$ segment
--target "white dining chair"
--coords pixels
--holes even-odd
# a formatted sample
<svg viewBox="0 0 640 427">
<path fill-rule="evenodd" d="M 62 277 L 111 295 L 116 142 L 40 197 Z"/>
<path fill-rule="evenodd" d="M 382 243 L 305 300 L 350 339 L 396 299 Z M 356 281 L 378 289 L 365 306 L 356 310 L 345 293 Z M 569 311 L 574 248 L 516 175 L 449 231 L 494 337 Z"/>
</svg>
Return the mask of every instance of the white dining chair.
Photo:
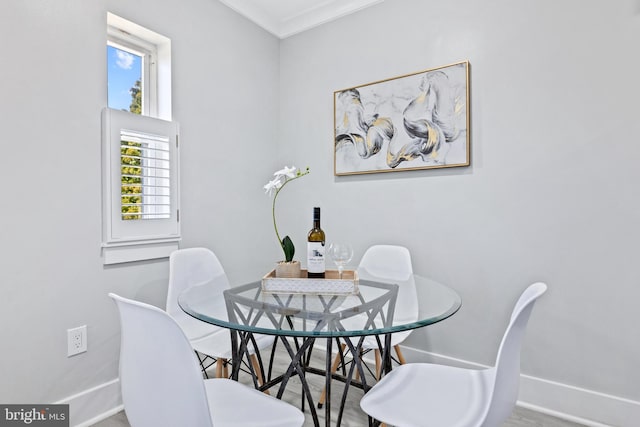
<svg viewBox="0 0 640 427">
<path fill-rule="evenodd" d="M 414 278 L 410 251 L 405 247 L 394 245 L 373 245 L 366 250 L 358 266 L 358 278 L 399 285 L 393 321 L 394 324 L 405 324 L 417 321 L 419 316 L 417 292 Z M 375 371 L 376 378 L 380 378 L 382 367 L 381 355 L 378 342 L 379 338 L 383 343 L 384 337 L 368 336 L 363 340 L 362 349 L 363 353 L 372 350 L 374 351 Z M 396 353 L 398 363 L 402 365 L 406 362 L 399 345 L 410 335 L 411 330 L 391 334 L 391 347 Z M 332 367 L 332 373 L 336 371 L 344 358 L 339 354 L 335 357 Z M 318 401 L 320 407 L 324 404 L 325 398 L 324 389 Z M 342 354 L 345 348 L 345 344 L 341 344 L 339 350 Z"/>
<path fill-rule="evenodd" d="M 181 292 L 193 286 L 204 285 L 214 287 L 219 296 L 216 318 L 227 318 L 226 306 L 224 300 L 223 292 L 231 287 L 223 267 L 215 254 L 207 248 L 196 247 L 177 250 L 171 253 L 169 264 L 169 281 L 166 305 L 166 311 L 178 324 L 182 329 L 196 352 L 204 375 L 208 378 L 207 370 L 212 364 L 216 363 L 216 377 L 228 376 L 228 365 L 232 355 L 230 335 L 228 330 L 196 319 L 185 313 L 178 305 L 178 297 Z M 255 353 L 255 349 L 250 348 L 252 366 L 261 386 L 264 382 L 264 376 Z M 259 350 L 269 347 L 273 342 L 273 337 L 254 335 L 255 342 Z"/>
<path fill-rule="evenodd" d="M 201 427 L 268 427 L 298 427 L 304 423 L 304 416 L 301 411 L 287 403 L 226 378 L 203 379 L 196 358 L 189 341 L 182 329 L 173 318 L 159 308 L 110 293 L 118 308 L 121 323 L 120 382 L 126 416 L 132 427 L 173 427 L 178 426 Z"/>
<path fill-rule="evenodd" d="M 360 405 L 363 411 L 378 421 L 399 427 L 498 427 L 509 417 L 515 405 L 518 393 L 520 372 L 520 350 L 527 324 L 535 302 L 548 289 L 544 283 L 534 283 L 524 291 L 516 304 L 501 342 L 494 367 L 480 370 L 425 363 L 412 363 L 403 365 L 393 370 L 369 390 L 362 399 Z"/>
<path fill-rule="evenodd" d="M 409 250 L 403 246 L 385 245 L 376 245 L 369 248 L 363 256 L 358 268 L 359 277 L 399 285 L 393 320 L 393 324 L 408 324 L 418 320 L 419 312 L 417 292 L 413 272 L 411 257 Z M 412 330 L 395 333 L 391 335 L 391 346 L 397 354 L 399 364 L 404 364 L 405 360 L 399 345 L 409 336 Z M 374 350 L 376 365 L 376 377 L 379 378 L 381 369 L 380 362 L 380 355 L 378 342 L 375 336 L 367 336 L 363 344 L 363 350 Z"/>
</svg>

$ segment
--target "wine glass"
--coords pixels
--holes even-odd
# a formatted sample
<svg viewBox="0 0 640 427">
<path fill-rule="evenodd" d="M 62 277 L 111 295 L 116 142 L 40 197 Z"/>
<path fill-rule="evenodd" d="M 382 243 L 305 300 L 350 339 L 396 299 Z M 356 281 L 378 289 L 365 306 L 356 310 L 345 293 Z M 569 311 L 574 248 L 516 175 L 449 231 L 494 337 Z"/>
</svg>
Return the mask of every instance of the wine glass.
<svg viewBox="0 0 640 427">
<path fill-rule="evenodd" d="M 338 268 L 339 276 L 340 280 L 342 277 L 342 273 L 345 265 L 350 262 L 353 256 L 353 251 L 352 247 L 348 244 L 344 243 L 331 243 L 328 249 L 328 254 Z"/>
</svg>

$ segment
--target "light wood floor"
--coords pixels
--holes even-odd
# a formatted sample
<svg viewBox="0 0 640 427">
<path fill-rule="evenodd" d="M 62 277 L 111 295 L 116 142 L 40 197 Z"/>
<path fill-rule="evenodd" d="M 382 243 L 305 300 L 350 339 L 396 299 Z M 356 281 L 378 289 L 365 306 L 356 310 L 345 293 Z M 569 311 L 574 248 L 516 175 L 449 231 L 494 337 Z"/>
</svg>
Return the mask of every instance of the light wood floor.
<svg viewBox="0 0 640 427">
<path fill-rule="evenodd" d="M 532 411 L 527 409 L 516 407 L 515 411 L 508 421 L 503 425 L 506 427 L 576 427 L 581 425 L 562 420 Z M 124 412 L 119 412 L 113 416 L 95 425 L 97 427 L 130 427 Z M 364 420 L 345 422 L 342 423 L 343 426 L 367 426 L 366 417 Z M 305 422 L 304 427 L 313 426 L 310 416 L 308 416 L 309 419 Z"/>
<path fill-rule="evenodd" d="M 503 426 L 507 427 L 580 427 L 580 425 L 526 409 L 516 407 L 513 414 Z M 367 415 L 360 409 L 359 402 L 364 393 L 360 390 L 352 387 L 349 392 L 341 425 L 345 427 L 367 427 Z M 301 397 L 299 382 L 298 378 L 291 378 L 284 394 L 283 400 L 300 407 Z M 113 416 L 93 426 L 97 427 L 130 427 L 124 412 L 119 412 Z M 332 382 L 332 397 L 331 401 L 332 409 L 331 419 L 334 426 L 342 393 L 342 384 L 338 382 Z M 315 401 L 321 393 L 325 377 L 309 374 L 307 379 Z M 314 351 L 312 366 L 324 367 L 323 351 Z M 307 406 L 305 411 L 306 419 L 304 427 L 313 427 L 313 422 Z M 240 382 L 250 383 L 250 379 L 247 374 L 241 373 Z M 318 411 L 321 426 L 324 426 L 324 409 Z M 282 354 L 277 360 L 286 360 L 286 355 Z M 283 369 L 284 366 L 276 366 L 276 372 L 282 372 L 278 369 Z M 263 357 L 268 358 L 266 350 Z"/>
</svg>

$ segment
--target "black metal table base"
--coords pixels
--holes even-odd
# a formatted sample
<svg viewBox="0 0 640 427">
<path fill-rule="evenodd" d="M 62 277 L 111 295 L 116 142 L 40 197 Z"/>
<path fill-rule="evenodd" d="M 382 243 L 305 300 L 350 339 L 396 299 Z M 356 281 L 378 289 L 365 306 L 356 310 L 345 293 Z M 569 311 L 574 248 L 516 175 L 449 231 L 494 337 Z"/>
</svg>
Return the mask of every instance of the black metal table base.
<svg viewBox="0 0 640 427">
<path fill-rule="evenodd" d="M 352 386 L 361 389 L 366 393 L 372 386 L 367 383 L 366 378 L 364 364 L 359 356 L 364 337 L 358 337 L 356 345 L 347 337 L 341 338 L 353 356 L 346 375 L 331 372 L 332 350 L 332 338 L 326 338 L 325 360 L 326 364 L 325 369 L 321 369 L 310 366 L 311 353 L 317 338 L 304 338 L 301 346 L 296 338 L 294 347 L 286 336 L 280 336 L 276 338 L 281 343 L 291 359 L 288 368 L 284 374 L 271 379 L 272 365 L 274 360 L 275 348 L 278 341 L 274 341 L 274 345 L 270 359 L 269 374 L 263 385 L 259 385 L 258 377 L 251 363 L 247 363 L 255 388 L 262 391 L 268 390 L 279 384 L 278 392 L 275 397 L 281 399 L 291 377 L 298 376 L 302 387 L 301 407 L 304 412 L 307 403 L 315 427 L 320 427 L 320 423 L 317 410 L 306 377 L 307 373 L 324 376 L 325 380 L 326 399 L 323 407 L 326 427 L 331 426 L 331 386 L 332 380 L 338 380 L 345 384 L 342 395 L 337 420 L 335 425 L 340 427 L 349 390 Z M 250 333 L 241 333 L 237 331 L 231 331 L 232 339 L 240 350 L 235 354 L 232 365 L 232 378 L 237 381 L 243 356 L 248 358 L 250 353 L 247 349 L 254 339 Z M 389 372 L 391 368 L 390 335 L 385 337 L 384 344 L 379 341 L 380 347 L 382 351 L 383 373 Z M 260 369 L 264 371 L 259 351 L 255 351 L 259 361 Z M 360 378 L 359 382 L 352 379 L 357 372 Z M 374 425 L 373 420 L 369 418 L 369 426 Z"/>
<path fill-rule="evenodd" d="M 307 373 L 319 374 L 325 377 L 326 402 L 324 407 L 326 427 L 331 426 L 331 385 L 333 378 L 345 383 L 336 425 L 340 427 L 349 388 L 353 385 L 363 389 L 365 393 L 369 390 L 360 354 L 365 337 L 369 331 L 391 326 L 395 307 L 398 285 L 373 282 L 368 282 L 368 287 L 377 289 L 375 298 L 365 299 L 362 293 L 356 294 L 357 302 L 353 304 L 341 305 L 345 297 L 334 295 L 317 295 L 273 294 L 263 295 L 260 287 L 250 284 L 225 291 L 225 302 L 230 322 L 239 327 L 230 329 L 231 335 L 233 360 L 232 378 L 237 380 L 242 359 L 249 360 L 252 353 L 256 354 L 261 372 L 264 372 L 263 362 L 252 333 L 269 333 L 270 328 L 277 330 L 274 346 L 281 342 L 291 360 L 285 373 L 274 380 L 271 376 L 272 366 L 275 355 L 275 348 L 271 351 L 269 375 L 264 385 L 260 385 L 253 365 L 248 363 L 255 388 L 263 391 L 280 384 L 276 397 L 281 398 L 291 377 L 295 375 L 299 377 L 302 387 L 301 409 L 305 410 L 305 402 L 308 403 L 315 427 L 320 427 L 319 418 L 306 377 Z M 335 338 L 341 338 L 353 357 L 346 376 L 333 376 L 331 372 L 332 346 Z M 326 365 L 324 371 L 310 367 L 311 352 L 317 338 L 326 339 Z M 377 340 L 383 363 L 382 370 L 383 374 L 391 370 L 390 343 L 391 334 L 386 334 L 384 344 Z M 345 322 L 358 320 L 358 328 L 348 330 Z M 353 376 L 357 372 L 360 378 L 360 382 L 353 382 Z M 249 292 L 253 297 L 243 296 L 243 292 Z M 294 346 L 289 342 L 290 337 L 294 339 Z M 357 340 L 355 346 L 352 339 Z"/>
</svg>

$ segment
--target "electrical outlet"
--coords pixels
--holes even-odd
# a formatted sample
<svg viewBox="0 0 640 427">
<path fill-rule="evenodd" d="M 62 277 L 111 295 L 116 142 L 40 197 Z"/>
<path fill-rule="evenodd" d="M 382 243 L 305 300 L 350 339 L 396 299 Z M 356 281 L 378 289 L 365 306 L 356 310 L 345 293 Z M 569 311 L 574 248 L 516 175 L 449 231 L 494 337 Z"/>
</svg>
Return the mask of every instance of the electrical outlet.
<svg viewBox="0 0 640 427">
<path fill-rule="evenodd" d="M 87 329 L 86 325 L 84 325 L 79 327 L 67 330 L 68 344 L 68 357 L 88 351 L 87 350 Z"/>
</svg>

